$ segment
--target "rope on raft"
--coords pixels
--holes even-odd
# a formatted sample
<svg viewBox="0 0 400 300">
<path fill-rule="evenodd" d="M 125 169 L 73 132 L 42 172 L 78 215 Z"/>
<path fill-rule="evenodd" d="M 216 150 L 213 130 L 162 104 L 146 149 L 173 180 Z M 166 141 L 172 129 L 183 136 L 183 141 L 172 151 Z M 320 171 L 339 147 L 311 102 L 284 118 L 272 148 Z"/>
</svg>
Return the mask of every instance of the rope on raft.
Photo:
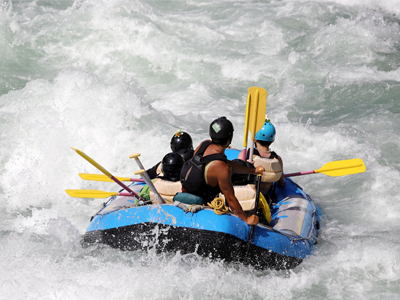
<svg viewBox="0 0 400 300">
<path fill-rule="evenodd" d="M 207 203 L 209 207 L 211 207 L 217 215 L 219 215 L 226 214 L 229 210 L 229 209 L 226 205 L 225 207 L 225 202 L 223 198 L 217 197 L 211 203 Z"/>
</svg>

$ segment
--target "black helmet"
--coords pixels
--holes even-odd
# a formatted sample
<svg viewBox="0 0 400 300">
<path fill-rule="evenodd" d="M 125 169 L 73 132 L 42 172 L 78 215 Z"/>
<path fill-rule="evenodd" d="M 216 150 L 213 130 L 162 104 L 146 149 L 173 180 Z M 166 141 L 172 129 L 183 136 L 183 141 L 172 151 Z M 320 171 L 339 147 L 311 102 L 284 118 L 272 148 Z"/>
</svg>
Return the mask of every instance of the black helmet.
<svg viewBox="0 0 400 300">
<path fill-rule="evenodd" d="M 256 175 L 254 174 L 248 174 L 232 173 L 232 175 L 231 180 L 233 185 L 239 185 L 254 184 L 256 179 Z M 234 159 L 232 161 L 241 165 L 244 166 L 251 168 L 254 168 L 254 165 L 251 163 L 247 161 L 244 161 L 240 159 Z"/>
<path fill-rule="evenodd" d="M 234 129 L 232 123 L 225 117 L 221 117 L 211 122 L 209 130 L 209 134 L 213 141 L 216 140 L 216 141 L 221 140 L 228 139 L 232 137 Z"/>
<path fill-rule="evenodd" d="M 189 148 L 189 149 L 193 149 L 192 139 L 190 135 L 188 133 L 184 132 L 183 132 L 179 129 L 174 135 L 172 138 L 170 143 L 171 149 L 173 152 L 177 152 L 182 149 Z"/>
<path fill-rule="evenodd" d="M 184 161 L 181 155 L 180 155 L 176 153 L 172 152 L 167 154 L 166 154 L 163 159 L 161 165 L 161 170 L 164 175 L 165 178 L 174 181 L 178 181 L 180 177 L 180 175 L 181 169 L 184 163 Z"/>
<path fill-rule="evenodd" d="M 177 154 L 181 155 L 185 162 L 193 157 L 194 154 L 194 150 L 191 148 L 184 148 L 186 149 L 182 149 L 175 153 L 179 153 Z"/>
</svg>

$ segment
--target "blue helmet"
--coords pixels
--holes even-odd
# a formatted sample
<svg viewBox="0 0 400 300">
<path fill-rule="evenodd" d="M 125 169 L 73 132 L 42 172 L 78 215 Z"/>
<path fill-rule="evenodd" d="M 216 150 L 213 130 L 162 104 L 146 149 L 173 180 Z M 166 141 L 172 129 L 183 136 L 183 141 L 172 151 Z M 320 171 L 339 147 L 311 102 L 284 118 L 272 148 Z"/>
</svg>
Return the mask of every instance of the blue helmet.
<svg viewBox="0 0 400 300">
<path fill-rule="evenodd" d="M 275 140 L 275 136 L 276 132 L 275 128 L 268 118 L 267 117 L 263 126 L 257 133 L 255 137 L 256 140 L 271 142 L 272 142 Z"/>
</svg>

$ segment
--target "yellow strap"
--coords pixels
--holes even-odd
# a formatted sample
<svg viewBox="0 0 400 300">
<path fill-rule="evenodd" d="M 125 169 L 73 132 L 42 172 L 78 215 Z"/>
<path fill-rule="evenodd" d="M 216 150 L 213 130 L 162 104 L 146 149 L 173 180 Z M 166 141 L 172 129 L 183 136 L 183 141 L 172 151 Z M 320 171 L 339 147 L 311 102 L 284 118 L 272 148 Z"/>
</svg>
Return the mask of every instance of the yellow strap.
<svg viewBox="0 0 400 300">
<path fill-rule="evenodd" d="M 207 203 L 209 207 L 213 208 L 215 213 L 219 215 L 226 214 L 229 210 L 229 209 L 226 205 L 225 207 L 225 202 L 223 198 L 217 197 L 211 203 Z"/>
<path fill-rule="evenodd" d="M 268 222 L 269 224 L 271 220 L 271 213 L 269 207 L 269 206 L 263 194 L 261 192 L 260 194 L 260 208 L 261 208 L 264 215 L 264 216 Z"/>
</svg>

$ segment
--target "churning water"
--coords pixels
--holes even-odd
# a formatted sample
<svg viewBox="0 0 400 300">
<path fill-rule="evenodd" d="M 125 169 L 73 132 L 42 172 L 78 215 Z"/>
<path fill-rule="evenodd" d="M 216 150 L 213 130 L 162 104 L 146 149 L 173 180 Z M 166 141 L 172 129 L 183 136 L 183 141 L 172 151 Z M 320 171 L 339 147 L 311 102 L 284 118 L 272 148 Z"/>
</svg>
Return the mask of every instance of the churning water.
<svg viewBox="0 0 400 300">
<path fill-rule="evenodd" d="M 175 0 L 79 0 L 73 1 L 5 0 L 0 3 L 0 298 L 7 299 L 369 299 L 398 299 L 400 294 L 400 0 L 281 1 Z M 318 169 L 331 160 L 362 158 L 367 168 L 366 173 L 341 177 L 331 177 L 321 174 L 297 177 L 296 181 L 311 195 L 326 214 L 316 253 L 292 271 L 257 271 L 250 267 L 238 266 L 178 253 L 160 255 L 152 252 L 125 252 L 102 246 L 82 247 L 80 241 L 91 216 L 98 210 L 104 200 L 69 198 L 64 190 L 70 188 L 117 190 L 116 184 L 82 181 L 77 173 L 99 173 L 72 150 L 71 146 L 82 150 L 115 175 L 132 176 L 137 167 L 128 155 L 140 151 L 144 167 L 150 167 L 169 151 L 169 140 L 178 128 L 191 133 L 195 146 L 208 137 L 208 124 L 223 114 L 233 121 L 235 128 L 233 147 L 242 148 L 247 89 L 251 86 L 260 86 L 268 91 L 267 112 L 277 129 L 277 138 L 271 148 L 282 156 L 286 173 Z"/>
</svg>

